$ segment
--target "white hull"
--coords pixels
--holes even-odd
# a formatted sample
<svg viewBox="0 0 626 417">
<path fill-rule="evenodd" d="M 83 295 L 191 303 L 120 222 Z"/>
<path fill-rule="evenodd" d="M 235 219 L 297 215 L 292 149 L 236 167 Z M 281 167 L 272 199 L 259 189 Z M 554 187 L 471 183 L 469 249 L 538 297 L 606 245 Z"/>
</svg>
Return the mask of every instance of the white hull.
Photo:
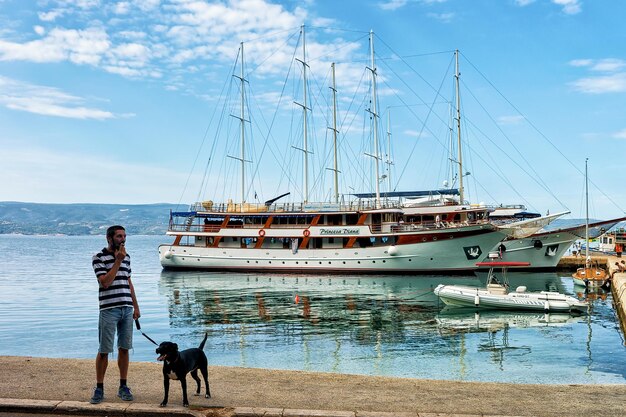
<svg viewBox="0 0 626 417">
<path fill-rule="evenodd" d="M 500 231 L 489 230 L 467 235 L 468 229 L 459 229 L 458 233 L 451 230 L 437 234 L 435 238 L 432 232 L 423 238 L 428 241 L 390 246 L 312 249 L 308 248 L 294 250 L 281 248 L 262 248 L 214 247 L 183 245 L 160 245 L 159 250 L 160 261 L 164 268 L 180 268 L 218 270 L 291 271 L 361 272 L 370 273 L 470 271 L 477 269 L 476 264 L 488 250 L 504 237 Z M 420 234 L 409 236 L 415 240 L 421 240 Z M 480 231 L 483 226 L 477 226 L 468 230 Z"/>
<path fill-rule="evenodd" d="M 457 307 L 469 307 L 491 309 L 538 311 L 565 312 L 577 311 L 582 312 L 587 311 L 587 304 L 575 298 L 560 293 L 544 291 L 538 293 L 522 292 L 514 292 L 503 294 L 494 294 L 483 288 L 472 287 L 457 285 L 439 285 L 434 291 L 437 296 L 447 305 Z"/>
<path fill-rule="evenodd" d="M 529 262 L 531 265 L 523 269 L 555 269 L 563 256 L 576 240 L 579 237 L 569 232 L 556 232 L 554 233 L 547 233 L 537 234 L 526 238 L 506 240 L 500 243 L 505 246 L 506 250 L 502 251 L 499 250 L 500 242 L 490 251 L 501 253 L 500 261 L 507 262 Z M 490 260 L 485 257 L 484 261 Z"/>
</svg>

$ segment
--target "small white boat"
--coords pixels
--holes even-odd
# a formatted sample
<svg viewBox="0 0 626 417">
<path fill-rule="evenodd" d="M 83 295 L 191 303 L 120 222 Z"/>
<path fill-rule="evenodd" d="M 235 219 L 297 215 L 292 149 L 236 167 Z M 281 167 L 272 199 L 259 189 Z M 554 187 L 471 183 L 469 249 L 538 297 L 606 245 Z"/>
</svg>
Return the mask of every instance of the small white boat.
<svg viewBox="0 0 626 417">
<path fill-rule="evenodd" d="M 447 305 L 453 307 L 469 307 L 489 309 L 523 310 L 528 311 L 561 312 L 587 312 L 588 303 L 567 295 L 551 291 L 527 292 L 525 286 L 519 286 L 513 292 L 509 292 L 509 288 L 506 278 L 506 268 L 528 266 L 528 263 L 518 262 L 480 262 L 477 266 L 490 267 L 486 288 L 457 285 L 438 285 L 433 292 Z M 494 268 L 502 268 L 502 281 L 498 280 L 494 273 Z"/>
</svg>

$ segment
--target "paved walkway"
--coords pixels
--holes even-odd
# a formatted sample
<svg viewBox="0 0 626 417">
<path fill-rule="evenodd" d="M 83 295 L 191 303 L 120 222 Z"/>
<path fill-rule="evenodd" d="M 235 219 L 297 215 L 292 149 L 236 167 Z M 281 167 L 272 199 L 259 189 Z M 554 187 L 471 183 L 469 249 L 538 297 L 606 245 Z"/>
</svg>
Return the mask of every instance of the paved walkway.
<svg viewBox="0 0 626 417">
<path fill-rule="evenodd" d="M 183 410 L 180 385 L 173 380 L 168 408 L 158 407 L 163 395 L 161 366 L 157 363 L 131 363 L 129 383 L 135 394 L 135 401 L 127 404 L 116 397 L 118 372 L 115 360 L 110 360 L 105 387 L 105 402 L 95 406 L 88 403 L 94 384 L 94 360 L 54 359 L 6 356 L 0 358 L 0 413 L 37 411 L 51 415 L 67 413 L 75 415 L 132 415 L 139 416 L 158 415 L 233 416 L 375 417 L 512 416 L 560 416 L 565 417 L 588 416 L 623 416 L 626 402 L 626 385 L 545 385 L 482 383 L 426 380 L 270 370 L 230 367 L 210 367 L 209 371 L 212 399 L 190 396 L 191 407 Z"/>
</svg>

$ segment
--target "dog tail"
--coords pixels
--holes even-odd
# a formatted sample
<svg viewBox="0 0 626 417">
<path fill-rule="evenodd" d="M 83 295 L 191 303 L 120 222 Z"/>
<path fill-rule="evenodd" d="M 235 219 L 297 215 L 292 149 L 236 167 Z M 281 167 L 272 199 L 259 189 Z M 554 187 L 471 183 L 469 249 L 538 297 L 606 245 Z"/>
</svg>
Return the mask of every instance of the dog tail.
<svg viewBox="0 0 626 417">
<path fill-rule="evenodd" d="M 208 333 L 209 332 L 205 333 L 205 336 L 202 342 L 200 343 L 199 348 L 199 349 L 203 350 L 204 348 L 205 343 L 208 337 Z"/>
</svg>

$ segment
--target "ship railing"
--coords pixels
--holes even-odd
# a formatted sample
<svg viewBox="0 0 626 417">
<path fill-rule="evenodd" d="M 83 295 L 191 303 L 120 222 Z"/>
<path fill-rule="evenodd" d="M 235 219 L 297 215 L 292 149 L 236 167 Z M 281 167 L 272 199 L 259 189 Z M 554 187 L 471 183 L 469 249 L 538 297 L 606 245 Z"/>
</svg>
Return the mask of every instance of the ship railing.
<svg viewBox="0 0 626 417">
<path fill-rule="evenodd" d="M 377 204 L 375 200 L 362 199 L 343 203 L 314 202 L 306 203 L 275 203 L 269 206 L 262 203 L 214 203 L 210 201 L 196 202 L 190 206 L 190 211 L 199 212 L 224 213 L 298 213 L 325 212 L 353 212 L 366 210 L 383 209 L 397 209 L 401 207 L 399 200 L 384 200 Z"/>
<path fill-rule="evenodd" d="M 486 219 L 460 222 L 447 222 L 443 221 L 437 222 L 404 222 L 368 225 L 372 233 L 379 234 L 401 232 L 412 232 L 430 230 L 452 229 L 462 227 L 489 223 Z M 202 232 L 209 233 L 216 233 L 223 229 L 261 229 L 263 224 L 229 224 L 223 227 L 220 225 L 211 224 L 207 225 L 203 224 L 193 224 L 172 222 L 168 230 L 174 232 L 187 232 L 198 233 Z M 287 224 L 277 224 L 270 224 L 270 229 L 301 229 L 309 226 L 309 223 Z M 319 226 L 339 226 L 337 225 L 327 225 L 319 224 Z"/>
</svg>

